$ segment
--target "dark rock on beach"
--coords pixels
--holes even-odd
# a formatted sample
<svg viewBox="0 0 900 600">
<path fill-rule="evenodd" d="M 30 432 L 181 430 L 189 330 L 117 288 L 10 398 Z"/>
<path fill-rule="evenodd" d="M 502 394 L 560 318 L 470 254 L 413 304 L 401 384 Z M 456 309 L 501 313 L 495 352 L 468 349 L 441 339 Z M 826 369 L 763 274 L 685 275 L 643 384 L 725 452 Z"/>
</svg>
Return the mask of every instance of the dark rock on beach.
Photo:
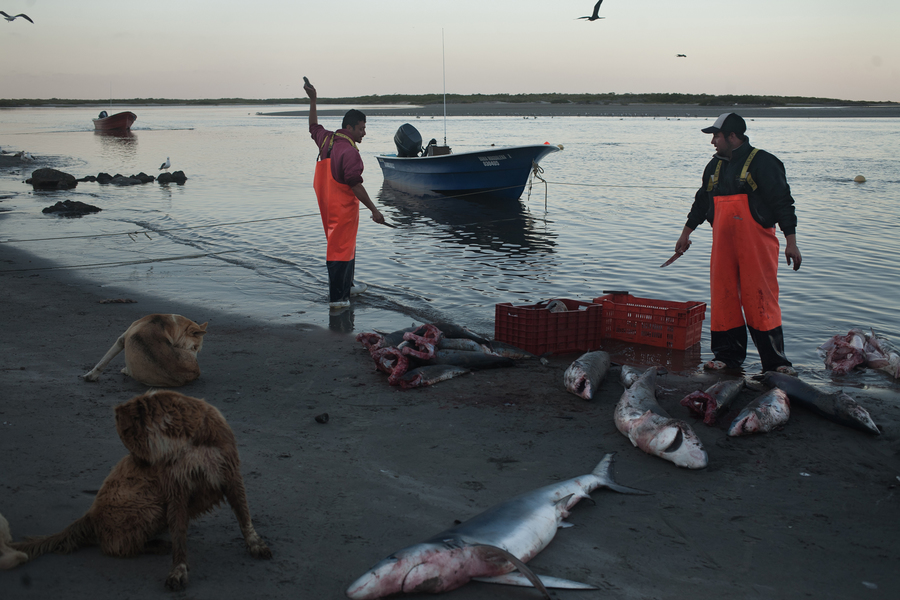
<svg viewBox="0 0 900 600">
<path fill-rule="evenodd" d="M 158 183 L 162 184 L 175 183 L 181 185 L 185 183 L 187 179 L 183 171 L 176 171 L 172 173 L 165 172 L 160 174 L 157 178 Z"/>
<path fill-rule="evenodd" d="M 136 175 L 125 176 L 121 174 L 117 174 L 114 176 L 109 175 L 108 173 L 102 172 L 95 177 L 91 176 L 86 177 L 78 181 L 94 181 L 104 185 L 108 184 L 120 186 L 127 186 L 138 185 L 153 182 L 156 178 L 143 172 Z"/>
<path fill-rule="evenodd" d="M 118 174 L 110 180 L 109 184 L 114 185 L 120 186 L 124 186 L 139 185 L 143 183 L 141 180 L 133 176 L 125 176 Z"/>
<path fill-rule="evenodd" d="M 32 177 L 25 181 L 32 185 L 34 189 L 49 190 L 61 190 L 72 189 L 77 186 L 77 181 L 74 176 L 64 172 L 48 168 L 34 170 Z"/>
<path fill-rule="evenodd" d="M 79 217 L 87 214 L 99 212 L 102 210 L 101 208 L 78 201 L 65 200 L 57 203 L 52 206 L 44 208 L 42 212 L 45 214 L 55 214 L 66 217 Z"/>
<path fill-rule="evenodd" d="M 136 175 L 132 175 L 132 179 L 133 178 L 139 179 L 141 183 L 149 183 L 153 182 L 156 178 L 143 172 L 141 172 Z"/>
</svg>

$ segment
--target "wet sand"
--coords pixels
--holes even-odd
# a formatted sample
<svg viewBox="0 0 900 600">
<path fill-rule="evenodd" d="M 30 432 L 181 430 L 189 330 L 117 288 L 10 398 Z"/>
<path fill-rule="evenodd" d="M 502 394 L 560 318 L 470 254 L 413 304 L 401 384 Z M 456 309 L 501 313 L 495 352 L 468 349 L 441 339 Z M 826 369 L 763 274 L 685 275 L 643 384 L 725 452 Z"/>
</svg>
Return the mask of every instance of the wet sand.
<svg viewBox="0 0 900 600">
<path fill-rule="evenodd" d="M 709 386 L 714 378 L 701 372 L 674 372 L 659 379 L 660 404 L 673 415 L 690 421 L 709 453 L 710 466 L 691 472 L 637 450 L 615 428 L 611 414 L 623 388 L 611 373 L 592 402 L 565 392 L 561 374 L 576 356 L 551 357 L 549 366 L 527 360 L 514 368 L 480 372 L 407 392 L 389 386 L 355 336 L 307 325 L 275 326 L 167 298 L 154 298 L 81 280 L 75 272 L 39 269 L 51 264 L 0 243 L 0 310 L 4 316 L 0 347 L 0 512 L 9 520 L 14 538 L 58 532 L 84 512 L 110 469 L 126 453 L 114 429 L 112 407 L 147 390 L 119 372 L 125 361 L 120 354 L 95 384 L 80 380 L 133 320 L 150 313 L 179 313 L 210 326 L 199 361 L 202 378 L 178 390 L 217 405 L 235 430 L 254 523 L 275 554 L 270 562 L 248 556 L 234 518 L 227 506 L 192 522 L 188 536 L 190 586 L 185 593 L 168 595 L 163 584 L 171 563 L 167 555 L 115 560 L 90 547 L 68 555 L 47 555 L 0 575 L 2 598 L 342 598 L 349 583 L 389 553 L 435 534 L 521 492 L 589 472 L 607 452 L 615 452 L 618 482 L 653 492 L 647 496 L 627 496 L 600 489 L 573 509 L 570 523 L 529 565 L 537 572 L 595 584 L 600 591 L 553 591 L 559 599 L 896 598 L 900 592 L 897 550 L 900 537 L 900 402 L 851 390 L 884 430 L 878 437 L 839 426 L 797 407 L 784 429 L 762 435 L 730 439 L 724 431 L 737 409 L 711 428 L 694 420 L 678 402 L 688 392 Z M 538 599 L 536 590 L 471 583 L 444 596 L 449 599 Z M 735 407 L 741 407 L 758 394 L 745 390 Z M 136 303 L 100 304 L 111 298 L 132 298 Z M 324 412 L 331 418 L 324 425 L 314 419 Z"/>
</svg>

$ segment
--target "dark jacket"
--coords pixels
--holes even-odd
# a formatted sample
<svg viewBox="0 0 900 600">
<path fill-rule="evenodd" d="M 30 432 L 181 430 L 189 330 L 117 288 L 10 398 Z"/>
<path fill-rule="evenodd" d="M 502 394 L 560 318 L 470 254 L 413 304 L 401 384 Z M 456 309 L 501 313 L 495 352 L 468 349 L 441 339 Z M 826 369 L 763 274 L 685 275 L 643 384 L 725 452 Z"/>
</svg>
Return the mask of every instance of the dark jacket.
<svg viewBox="0 0 900 600">
<path fill-rule="evenodd" d="M 702 186 L 696 193 L 686 224 L 690 229 L 695 229 L 706 219 L 712 224 L 714 220 L 714 196 L 722 196 L 747 193 L 750 211 L 757 223 L 766 228 L 770 228 L 778 224 L 785 235 L 790 235 L 796 232 L 797 221 L 794 204 L 787 181 L 783 163 L 773 155 L 763 150 L 759 150 L 751 162 L 749 169 L 750 178 L 758 185 L 755 192 L 748 183 L 740 181 L 741 171 L 753 147 L 746 141 L 742 146 L 734 150 L 730 160 L 716 155 L 705 168 L 702 179 Z M 708 192 L 708 185 L 720 160 L 723 161 L 716 189 Z"/>
</svg>

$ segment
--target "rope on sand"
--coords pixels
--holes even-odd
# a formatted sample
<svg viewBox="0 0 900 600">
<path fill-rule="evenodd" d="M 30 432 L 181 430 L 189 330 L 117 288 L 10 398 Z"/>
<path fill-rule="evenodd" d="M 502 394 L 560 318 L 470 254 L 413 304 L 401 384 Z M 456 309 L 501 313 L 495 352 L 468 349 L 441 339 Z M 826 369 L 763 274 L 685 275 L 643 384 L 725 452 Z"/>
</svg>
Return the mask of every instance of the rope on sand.
<svg viewBox="0 0 900 600">
<path fill-rule="evenodd" d="M 309 213 L 311 214 L 296 215 L 234 222 L 218 223 L 206 225 L 188 226 L 166 229 L 147 229 L 135 231 L 100 234 L 96 234 L 43 238 L 21 239 L 8 239 L 0 240 L 0 243 L 15 243 L 91 238 L 110 237 L 124 235 L 128 236 L 134 241 L 134 237 L 142 234 L 151 240 L 149 233 L 165 233 L 179 231 L 226 226 L 263 222 L 285 220 L 314 216 L 319 216 L 319 213 Z"/>
<path fill-rule="evenodd" d="M 173 261 L 207 257 L 238 252 L 237 250 L 229 250 L 220 252 L 178 256 L 173 257 L 138 260 L 134 261 L 103 263 L 96 263 L 83 265 L 63 266 L 41 267 L 18 269 L 8 269 L 0 270 L 0 274 L 33 271 L 58 270 L 65 270 L 87 268 L 110 267 L 125 266 L 152 263 Z"/>
</svg>

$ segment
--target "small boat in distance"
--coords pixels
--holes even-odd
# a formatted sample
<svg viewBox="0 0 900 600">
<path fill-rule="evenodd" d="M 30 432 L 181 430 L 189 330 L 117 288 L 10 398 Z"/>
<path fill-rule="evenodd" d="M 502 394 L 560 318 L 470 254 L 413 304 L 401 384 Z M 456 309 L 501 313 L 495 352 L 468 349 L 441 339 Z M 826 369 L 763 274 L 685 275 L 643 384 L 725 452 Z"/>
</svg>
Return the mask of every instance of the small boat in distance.
<svg viewBox="0 0 900 600">
<path fill-rule="evenodd" d="M 95 130 L 103 131 L 120 130 L 128 130 L 137 118 L 135 114 L 128 111 L 117 113 L 109 116 L 106 111 L 102 111 L 98 118 L 92 119 Z"/>
<path fill-rule="evenodd" d="M 383 173 L 385 181 L 397 190 L 416 195 L 436 195 L 478 200 L 516 200 L 520 198 L 527 183 L 529 175 L 543 157 L 561 149 L 548 143 L 520 146 L 488 148 L 483 150 L 453 154 L 448 146 L 438 146 L 434 139 L 422 150 L 421 137 L 415 128 L 408 123 L 401 126 L 394 138 L 398 150 L 397 154 L 382 154 L 376 156 Z"/>
</svg>

